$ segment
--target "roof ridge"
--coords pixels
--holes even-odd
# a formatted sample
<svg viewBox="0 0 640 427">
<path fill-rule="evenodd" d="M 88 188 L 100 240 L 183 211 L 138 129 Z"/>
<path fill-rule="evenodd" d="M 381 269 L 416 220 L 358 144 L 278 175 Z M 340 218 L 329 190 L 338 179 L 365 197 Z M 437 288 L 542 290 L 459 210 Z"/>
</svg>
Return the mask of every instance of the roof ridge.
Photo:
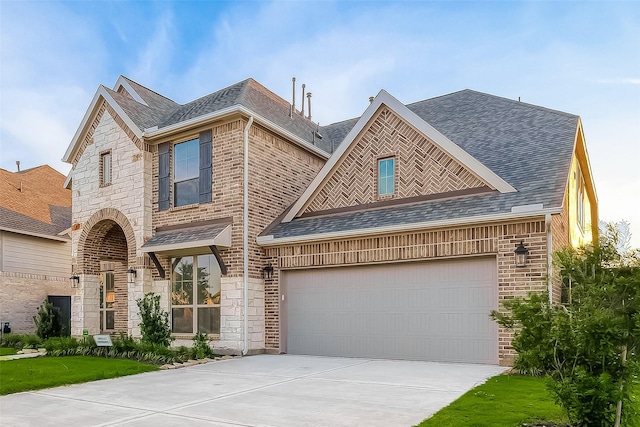
<svg viewBox="0 0 640 427">
<path fill-rule="evenodd" d="M 137 82 L 123 75 L 122 76 L 122 77 L 131 83 L 132 83 L 145 89 L 152 93 L 172 102 L 177 105 L 181 105 L 180 104 L 164 95 Z"/>
<path fill-rule="evenodd" d="M 187 102 L 183 104 L 179 104 L 180 107 L 183 107 L 201 100 L 209 97 L 215 94 L 220 93 L 226 90 L 228 90 L 234 87 L 242 84 L 246 84 L 246 83 L 249 79 L 248 77 L 247 79 L 231 84 L 223 88 L 214 91 Z"/>
<path fill-rule="evenodd" d="M 536 109 L 559 115 L 566 117 L 580 117 L 575 114 L 530 103 L 501 96 L 466 88 L 468 89 L 465 89 L 446 94 L 431 98 L 426 99 L 421 101 L 417 101 L 411 104 L 407 104 L 407 106 L 422 103 L 422 102 L 434 100 L 440 98 L 446 97 L 460 93 L 467 92 L 492 98 L 497 99 L 517 105 L 524 106 L 530 108 Z"/>
</svg>

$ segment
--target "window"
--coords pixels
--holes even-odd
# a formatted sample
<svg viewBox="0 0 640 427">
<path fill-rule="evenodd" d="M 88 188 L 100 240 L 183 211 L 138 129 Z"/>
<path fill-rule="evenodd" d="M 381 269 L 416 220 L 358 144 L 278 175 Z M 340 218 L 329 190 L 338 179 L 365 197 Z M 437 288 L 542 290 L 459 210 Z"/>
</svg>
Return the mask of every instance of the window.
<svg viewBox="0 0 640 427">
<path fill-rule="evenodd" d="M 212 145 L 213 136 L 211 130 L 206 130 L 199 133 L 198 137 L 188 141 L 175 144 L 169 141 L 158 145 L 158 210 L 162 211 L 177 207 L 199 203 L 208 203 L 212 201 L 212 164 L 213 160 Z"/>
<path fill-rule="evenodd" d="M 393 195 L 395 191 L 395 158 L 387 158 L 378 160 L 378 195 L 382 196 L 387 195 Z"/>
<path fill-rule="evenodd" d="M 115 285 L 113 272 L 104 272 L 100 274 L 100 287 L 99 291 L 100 295 L 100 331 L 111 331 L 115 329 Z"/>
<path fill-rule="evenodd" d="M 578 166 L 577 173 L 576 187 L 577 211 L 577 221 L 579 226 L 583 231 L 585 228 L 586 217 L 585 212 L 585 205 L 584 201 L 585 195 L 585 185 L 581 170 Z"/>
<path fill-rule="evenodd" d="M 102 186 L 111 185 L 111 151 L 107 151 L 100 154 L 100 185 Z"/>
<path fill-rule="evenodd" d="M 201 255 L 172 259 L 173 273 L 172 271 L 171 308 L 172 332 L 177 333 L 191 333 L 200 332 L 210 334 L 220 334 L 220 309 L 221 287 L 220 281 L 221 273 L 217 261 L 213 255 Z"/>
<path fill-rule="evenodd" d="M 192 140 L 174 145 L 174 206 L 182 206 L 199 202 L 199 139 Z"/>
</svg>

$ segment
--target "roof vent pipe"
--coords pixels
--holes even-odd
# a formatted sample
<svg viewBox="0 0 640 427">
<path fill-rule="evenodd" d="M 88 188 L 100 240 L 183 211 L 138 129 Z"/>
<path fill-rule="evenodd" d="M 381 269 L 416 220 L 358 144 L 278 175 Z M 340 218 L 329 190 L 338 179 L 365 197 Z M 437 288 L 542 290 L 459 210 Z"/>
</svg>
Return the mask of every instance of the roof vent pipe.
<svg viewBox="0 0 640 427">
<path fill-rule="evenodd" d="M 17 172 L 20 172 L 20 162 L 18 159 L 16 162 L 17 168 Z"/>
<path fill-rule="evenodd" d="M 292 110 L 291 108 L 292 115 L 295 111 L 295 86 L 296 78 L 294 77 L 292 77 L 292 101 L 293 99 L 292 105 Z"/>
<path fill-rule="evenodd" d="M 307 93 L 308 107 L 308 118 L 310 121 L 312 117 L 311 114 L 311 101 L 312 93 L 310 92 Z"/>
<path fill-rule="evenodd" d="M 305 88 L 306 86 L 303 82 L 302 87 L 302 99 L 301 116 L 305 117 L 304 116 L 304 112 L 305 94 Z"/>
</svg>

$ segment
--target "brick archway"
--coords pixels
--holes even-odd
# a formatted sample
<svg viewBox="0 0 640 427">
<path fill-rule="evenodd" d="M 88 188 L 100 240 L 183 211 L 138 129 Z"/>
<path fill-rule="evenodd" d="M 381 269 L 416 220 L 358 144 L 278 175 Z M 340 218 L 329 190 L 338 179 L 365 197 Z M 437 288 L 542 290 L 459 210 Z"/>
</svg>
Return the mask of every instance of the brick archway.
<svg viewBox="0 0 640 427">
<path fill-rule="evenodd" d="M 91 274 L 95 274 L 95 271 L 87 271 L 90 267 L 87 257 L 89 250 L 87 250 L 88 246 L 100 241 L 113 225 L 117 225 L 122 231 L 126 240 L 126 264 L 131 266 L 135 264 L 136 260 L 136 243 L 135 234 L 128 219 L 123 213 L 116 209 L 112 208 L 104 208 L 92 215 L 88 221 L 84 224 L 83 229 L 80 235 L 77 247 L 77 265 L 79 273 Z"/>
</svg>

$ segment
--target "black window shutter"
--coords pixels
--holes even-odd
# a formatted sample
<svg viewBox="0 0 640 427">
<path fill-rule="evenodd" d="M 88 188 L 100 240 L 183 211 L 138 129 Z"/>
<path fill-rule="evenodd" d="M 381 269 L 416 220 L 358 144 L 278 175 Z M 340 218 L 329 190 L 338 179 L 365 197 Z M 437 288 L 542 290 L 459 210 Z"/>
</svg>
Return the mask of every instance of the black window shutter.
<svg viewBox="0 0 640 427">
<path fill-rule="evenodd" d="M 199 189 L 199 203 L 212 202 L 212 130 L 200 132 L 199 139 Z"/>
<path fill-rule="evenodd" d="M 158 181 L 158 208 L 160 211 L 170 209 L 170 142 L 159 144 L 158 152 L 159 152 L 158 160 L 159 158 Z"/>
</svg>

